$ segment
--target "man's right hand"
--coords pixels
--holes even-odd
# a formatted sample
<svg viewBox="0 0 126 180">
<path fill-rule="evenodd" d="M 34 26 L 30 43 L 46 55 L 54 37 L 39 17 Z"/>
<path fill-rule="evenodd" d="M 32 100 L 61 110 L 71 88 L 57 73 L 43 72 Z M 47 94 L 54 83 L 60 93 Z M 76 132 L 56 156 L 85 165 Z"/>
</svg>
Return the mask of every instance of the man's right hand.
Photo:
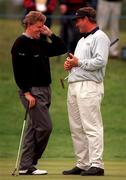
<svg viewBox="0 0 126 180">
<path fill-rule="evenodd" d="M 64 63 L 64 70 L 70 70 L 74 67 L 77 67 L 78 65 L 78 58 L 71 53 L 69 53 L 69 55 Z"/>
<path fill-rule="evenodd" d="M 29 108 L 31 108 L 35 106 L 36 101 L 34 97 L 32 96 L 30 92 L 26 92 L 25 94 L 24 92 L 25 97 L 29 103 Z"/>
</svg>

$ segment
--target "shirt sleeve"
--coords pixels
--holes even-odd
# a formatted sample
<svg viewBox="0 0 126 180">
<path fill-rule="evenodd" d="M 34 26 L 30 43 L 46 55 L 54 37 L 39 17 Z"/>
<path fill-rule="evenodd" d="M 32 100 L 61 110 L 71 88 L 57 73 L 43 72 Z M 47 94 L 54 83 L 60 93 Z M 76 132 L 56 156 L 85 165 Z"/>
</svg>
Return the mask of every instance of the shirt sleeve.
<svg viewBox="0 0 126 180">
<path fill-rule="evenodd" d="M 47 44 L 48 45 L 47 50 L 48 48 L 48 56 L 51 57 L 60 55 L 64 54 L 68 51 L 66 46 L 62 39 L 54 34 L 52 34 L 50 38 L 52 42 Z"/>
</svg>

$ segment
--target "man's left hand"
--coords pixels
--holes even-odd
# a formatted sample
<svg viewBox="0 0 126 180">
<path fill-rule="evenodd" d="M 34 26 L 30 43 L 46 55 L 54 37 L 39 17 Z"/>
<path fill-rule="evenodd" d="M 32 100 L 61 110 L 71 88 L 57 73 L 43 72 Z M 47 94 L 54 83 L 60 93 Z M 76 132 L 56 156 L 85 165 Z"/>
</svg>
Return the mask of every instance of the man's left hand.
<svg viewBox="0 0 126 180">
<path fill-rule="evenodd" d="M 78 58 L 71 53 L 69 53 L 69 58 L 68 56 L 67 60 L 69 63 L 71 67 L 77 67 L 78 65 Z"/>
</svg>

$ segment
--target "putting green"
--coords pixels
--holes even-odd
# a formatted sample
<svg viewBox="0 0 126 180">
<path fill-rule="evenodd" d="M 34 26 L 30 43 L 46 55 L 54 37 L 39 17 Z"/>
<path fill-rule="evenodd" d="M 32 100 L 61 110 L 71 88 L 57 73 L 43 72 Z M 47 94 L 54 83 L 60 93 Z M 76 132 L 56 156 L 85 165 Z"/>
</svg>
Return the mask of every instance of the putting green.
<svg viewBox="0 0 126 180">
<path fill-rule="evenodd" d="M 69 169 L 74 166 L 74 160 L 66 159 L 55 159 L 52 158 L 48 159 L 44 159 L 40 161 L 38 167 L 41 168 L 45 169 L 48 171 L 48 175 L 40 176 L 12 176 L 11 174 L 15 167 L 15 161 L 13 160 L 9 160 L 5 159 L 0 160 L 0 180 L 12 180 L 16 179 L 21 180 L 27 179 L 25 180 L 38 180 L 42 179 L 49 180 L 82 180 L 80 179 L 89 180 L 126 180 L 126 161 L 124 162 L 114 162 L 116 161 L 110 162 L 105 162 L 105 176 L 101 177 L 97 177 L 93 176 L 89 177 L 85 177 L 77 175 L 73 176 L 72 175 L 66 176 L 62 175 L 62 171 L 68 169 Z"/>
</svg>

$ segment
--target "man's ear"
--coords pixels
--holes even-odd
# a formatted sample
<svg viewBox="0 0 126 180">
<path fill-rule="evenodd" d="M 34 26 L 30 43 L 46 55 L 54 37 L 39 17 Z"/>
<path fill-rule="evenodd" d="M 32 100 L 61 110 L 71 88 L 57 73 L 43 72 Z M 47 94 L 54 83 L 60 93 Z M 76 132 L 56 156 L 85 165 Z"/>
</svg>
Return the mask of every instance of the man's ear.
<svg viewBox="0 0 126 180">
<path fill-rule="evenodd" d="M 89 22 L 89 19 L 86 15 L 84 18 L 85 21 Z"/>
</svg>

